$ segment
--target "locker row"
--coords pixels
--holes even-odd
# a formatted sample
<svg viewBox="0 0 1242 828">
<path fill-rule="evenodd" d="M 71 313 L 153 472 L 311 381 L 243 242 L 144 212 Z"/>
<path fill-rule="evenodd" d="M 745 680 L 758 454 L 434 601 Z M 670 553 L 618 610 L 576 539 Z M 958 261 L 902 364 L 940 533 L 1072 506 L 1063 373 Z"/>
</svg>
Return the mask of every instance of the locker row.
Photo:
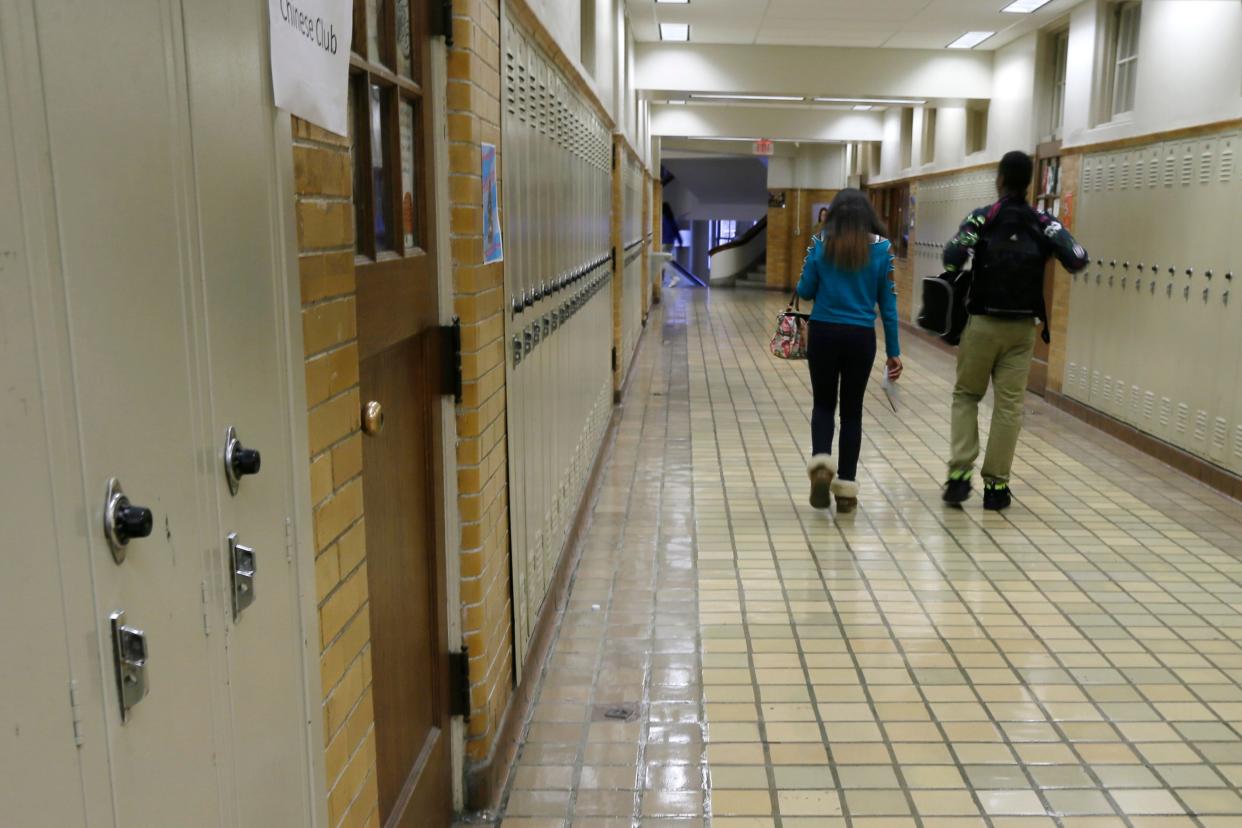
<svg viewBox="0 0 1242 828">
<path fill-rule="evenodd" d="M 1222 467 L 1242 472 L 1242 378 L 1233 356 L 1242 348 L 1242 313 L 1234 284 L 1242 273 L 1242 255 L 1228 229 L 1242 213 L 1242 172 L 1236 159 L 1239 135 L 1226 134 L 1197 139 L 1161 143 L 1125 151 L 1084 156 L 1075 233 L 1095 256 L 1090 266 L 1071 280 L 1065 393 L 1075 399 Z"/>
<path fill-rule="evenodd" d="M 529 639 L 605 432 L 612 407 L 612 258 L 611 251 L 612 135 L 590 106 L 525 32 L 506 20 L 502 34 L 505 63 L 501 150 L 504 195 L 501 211 L 507 248 L 505 275 L 506 341 L 510 343 L 506 363 L 510 519 L 517 665 L 521 668 Z"/>
<path fill-rule="evenodd" d="M 646 238 L 643 233 L 644 175 L 641 165 L 631 156 L 623 150 L 621 160 L 622 189 L 621 220 L 621 240 L 624 244 L 621 266 L 622 282 L 619 295 L 620 303 L 621 346 L 618 363 L 621 381 L 630 364 L 643 326 L 643 285 L 647 283 L 644 278 L 642 254 Z"/>
<path fill-rule="evenodd" d="M 920 182 L 915 199 L 914 243 L 910 245 L 914 266 L 915 286 L 923 278 L 935 277 L 942 272 L 942 252 L 945 245 L 956 233 L 962 221 L 972 210 L 996 200 L 995 174 L 990 171 L 967 173 Z M 913 314 L 918 314 L 918 303 L 914 302 L 911 309 Z"/>
</svg>

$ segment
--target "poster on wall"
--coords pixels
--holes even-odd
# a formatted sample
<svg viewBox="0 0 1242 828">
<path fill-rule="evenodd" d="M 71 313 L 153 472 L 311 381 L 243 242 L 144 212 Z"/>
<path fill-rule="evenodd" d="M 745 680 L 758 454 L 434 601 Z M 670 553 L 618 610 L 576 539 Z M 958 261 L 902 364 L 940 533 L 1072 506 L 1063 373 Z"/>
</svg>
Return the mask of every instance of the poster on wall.
<svg viewBox="0 0 1242 828">
<path fill-rule="evenodd" d="M 482 166 L 483 222 L 484 248 L 484 264 L 503 261 L 503 248 L 498 205 L 498 195 L 496 157 L 496 145 L 484 143 L 481 146 Z"/>
<path fill-rule="evenodd" d="M 816 202 L 811 204 L 811 211 L 810 215 L 811 219 L 810 227 L 813 233 L 818 232 L 826 220 L 828 211 L 830 206 L 830 202 Z"/>
<path fill-rule="evenodd" d="M 769 208 L 778 208 L 783 209 L 786 205 L 786 193 L 783 191 L 769 191 L 769 199 L 768 204 Z"/>
<path fill-rule="evenodd" d="M 352 2 L 345 0 L 268 0 L 272 79 L 275 105 L 328 131 L 343 136 L 348 135 L 348 69 L 352 32 Z"/>
</svg>

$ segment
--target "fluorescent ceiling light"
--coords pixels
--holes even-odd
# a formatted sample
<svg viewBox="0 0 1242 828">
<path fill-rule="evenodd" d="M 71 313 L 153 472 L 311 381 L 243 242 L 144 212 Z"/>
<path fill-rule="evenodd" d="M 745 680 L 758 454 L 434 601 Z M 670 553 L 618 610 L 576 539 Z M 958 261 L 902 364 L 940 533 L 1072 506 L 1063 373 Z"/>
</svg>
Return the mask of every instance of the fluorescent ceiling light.
<svg viewBox="0 0 1242 828">
<path fill-rule="evenodd" d="M 971 49 L 993 36 L 995 31 L 969 31 L 964 34 L 947 46 L 947 48 L 954 49 Z"/>
<path fill-rule="evenodd" d="M 1051 0 L 1015 0 L 1003 9 L 1001 12 L 1015 14 L 1028 14 L 1038 10 L 1038 9 L 1047 4 Z M 659 2 L 670 2 L 673 0 L 659 0 Z"/>
<path fill-rule="evenodd" d="M 658 4 L 688 4 L 691 0 L 654 0 Z"/>
<path fill-rule="evenodd" d="M 671 99 L 666 102 L 667 104 L 672 105 L 684 105 L 688 102 L 682 99 Z"/>
<path fill-rule="evenodd" d="M 813 101 L 823 103 L 857 104 L 878 105 L 921 105 L 926 103 L 926 100 L 910 99 L 847 98 L 815 97 Z"/>
<path fill-rule="evenodd" d="M 689 24 L 683 23 L 659 23 L 661 41 L 689 41 Z"/>
<path fill-rule="evenodd" d="M 858 104 L 853 106 L 853 111 L 871 111 L 874 107 L 868 104 Z"/>
<path fill-rule="evenodd" d="M 733 100 L 772 101 L 800 102 L 806 99 L 802 96 L 761 95 L 739 94 L 692 94 L 689 96 L 694 99 Z"/>
</svg>

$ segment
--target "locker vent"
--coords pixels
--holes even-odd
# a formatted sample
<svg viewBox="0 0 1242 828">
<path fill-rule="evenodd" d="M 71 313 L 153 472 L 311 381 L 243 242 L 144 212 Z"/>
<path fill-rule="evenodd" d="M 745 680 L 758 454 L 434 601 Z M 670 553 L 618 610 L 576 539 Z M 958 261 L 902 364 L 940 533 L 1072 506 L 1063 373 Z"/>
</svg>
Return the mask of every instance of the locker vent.
<svg viewBox="0 0 1242 828">
<path fill-rule="evenodd" d="M 1172 404 L 1170 399 L 1162 396 L 1161 400 L 1159 422 L 1162 427 L 1167 429 L 1171 423 Z"/>
<path fill-rule="evenodd" d="M 1242 460 L 1242 425 L 1235 426 L 1234 447 L 1234 455 Z"/>
<path fill-rule="evenodd" d="M 1152 392 L 1147 392 L 1144 397 L 1143 408 L 1143 418 L 1150 422 L 1153 418 L 1155 397 Z"/>
<path fill-rule="evenodd" d="M 1118 184 L 1118 188 L 1121 190 L 1125 190 L 1129 188 L 1130 170 L 1130 162 L 1128 159 L 1122 161 L 1120 167 L 1120 172 Z"/>
<path fill-rule="evenodd" d="M 1224 142 L 1221 150 L 1219 175 L 1220 183 L 1231 184 L 1234 172 L 1234 151 L 1232 142 Z"/>
<path fill-rule="evenodd" d="M 1099 370 L 1092 372 L 1091 396 L 1094 398 L 1098 398 L 1101 392 L 1101 376 Z"/>
<path fill-rule="evenodd" d="M 1116 183 L 1116 160 L 1110 160 L 1108 164 L 1106 184 L 1107 190 L 1111 191 L 1114 190 Z"/>
<path fill-rule="evenodd" d="M 1072 388 L 1078 384 L 1078 365 L 1072 362 L 1068 364 L 1066 384 Z"/>
<path fill-rule="evenodd" d="M 1175 184 L 1176 168 L 1176 158 L 1174 153 L 1172 152 L 1165 158 L 1164 186 L 1167 188 L 1171 187 Z"/>
<path fill-rule="evenodd" d="M 1178 405 L 1177 410 L 1177 416 L 1175 429 L 1178 434 L 1185 434 L 1187 428 L 1189 417 L 1189 409 L 1187 405 L 1183 403 Z"/>
<path fill-rule="evenodd" d="M 1193 182 L 1193 173 L 1194 159 L 1193 150 L 1188 150 L 1182 159 L 1181 180 L 1182 187 L 1188 186 Z"/>
<path fill-rule="evenodd" d="M 1206 411 L 1200 410 L 1196 412 L 1194 434 L 1194 438 L 1195 442 L 1202 442 L 1206 440 L 1207 436 L 1209 418 Z"/>
<path fill-rule="evenodd" d="M 1223 418 L 1219 417 L 1214 421 L 1213 438 L 1213 447 L 1216 451 L 1220 452 L 1225 450 L 1228 439 L 1228 422 Z"/>
<path fill-rule="evenodd" d="M 1131 386 L 1131 408 L 1132 414 L 1135 419 L 1139 418 L 1141 412 L 1142 402 L 1142 392 L 1138 385 Z"/>
<path fill-rule="evenodd" d="M 1153 152 L 1152 158 L 1149 162 L 1148 179 L 1148 186 L 1151 188 L 1158 188 L 1160 183 L 1160 168 L 1159 157 L 1157 153 Z"/>
<path fill-rule="evenodd" d="M 1213 154 L 1211 145 L 1207 145 L 1201 153 L 1200 158 L 1200 184 L 1205 186 L 1210 184 L 1212 180 Z"/>
</svg>

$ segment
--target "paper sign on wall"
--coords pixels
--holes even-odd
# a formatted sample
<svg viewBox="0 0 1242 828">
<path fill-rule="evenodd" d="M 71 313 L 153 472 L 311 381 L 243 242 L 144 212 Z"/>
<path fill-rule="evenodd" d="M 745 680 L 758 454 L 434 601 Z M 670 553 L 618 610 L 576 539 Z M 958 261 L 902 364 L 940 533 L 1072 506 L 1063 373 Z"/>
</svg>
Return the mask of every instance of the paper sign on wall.
<svg viewBox="0 0 1242 828">
<path fill-rule="evenodd" d="M 503 247 L 499 212 L 496 155 L 496 146 L 484 142 L 481 146 L 481 168 L 483 209 L 484 263 L 488 264 L 503 261 Z"/>
<path fill-rule="evenodd" d="M 352 4 L 350 0 L 269 0 L 272 74 L 275 105 L 338 135 L 348 135 L 348 68 L 352 31 Z"/>
</svg>

